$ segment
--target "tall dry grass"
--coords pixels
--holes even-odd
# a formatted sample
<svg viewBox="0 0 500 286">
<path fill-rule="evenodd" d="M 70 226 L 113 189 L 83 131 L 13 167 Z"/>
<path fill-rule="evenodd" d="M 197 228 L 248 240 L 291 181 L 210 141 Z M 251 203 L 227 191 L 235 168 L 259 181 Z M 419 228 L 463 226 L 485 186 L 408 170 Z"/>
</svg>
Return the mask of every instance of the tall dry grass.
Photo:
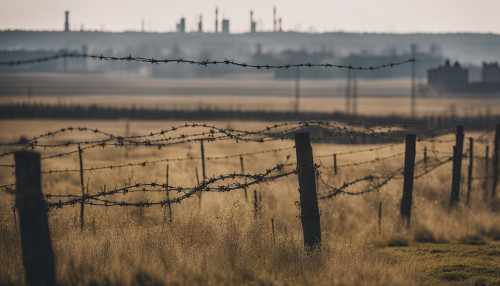
<svg viewBox="0 0 500 286">
<path fill-rule="evenodd" d="M 299 212 L 294 203 L 298 200 L 297 178 L 293 176 L 255 187 L 262 195 L 263 209 L 261 217 L 254 221 L 252 200 L 246 201 L 242 191 L 227 193 L 203 193 L 201 208 L 196 197 L 173 206 L 173 222 L 165 221 L 166 210 L 159 207 L 142 208 L 98 207 L 86 207 L 85 230 L 81 232 L 79 226 L 79 206 L 49 210 L 49 220 L 57 267 L 56 277 L 59 284 L 76 285 L 93 285 L 97 284 L 128 285 L 140 284 L 153 285 L 173 284 L 178 285 L 247 284 L 256 285 L 409 285 L 426 283 L 412 260 L 388 258 L 377 251 L 381 245 L 403 245 L 412 241 L 481 243 L 500 238 L 499 206 L 483 201 L 484 191 L 482 181 L 474 181 L 469 207 L 461 202 L 457 209 L 450 211 L 449 200 L 451 177 L 451 163 L 415 181 L 411 229 L 408 233 L 400 229 L 399 206 L 402 189 L 402 179 L 393 180 L 379 191 L 361 196 L 341 195 L 329 200 L 320 201 L 323 243 L 320 250 L 308 253 L 303 246 Z M 14 222 L 12 197 L 2 192 L 0 203 L 0 284 L 24 284 L 24 279 L 19 236 Z M 125 150 L 117 148 L 84 152 L 84 166 L 95 166 L 170 157 L 199 156 L 199 144 L 190 144 L 159 150 L 148 148 L 138 148 L 131 150 L 125 159 Z M 99 191 L 104 184 L 109 189 L 129 183 L 155 181 L 165 183 L 165 164 L 138 168 L 127 168 L 85 173 L 85 179 L 91 193 Z M 331 169 L 321 169 L 323 178 L 331 185 L 341 185 L 344 181 L 370 174 L 385 174 L 402 166 L 405 157 L 401 156 L 374 164 L 342 168 L 336 177 Z M 263 145 L 246 143 L 220 142 L 205 144 L 207 156 L 244 153 L 259 150 L 293 146 L 293 142 L 276 142 Z M 79 194 L 79 173 L 43 175 L 43 192 Z M 170 162 L 170 185 L 195 186 L 195 166 L 201 167 L 199 161 Z M 288 154 L 294 160 L 294 149 L 287 152 L 265 154 L 245 158 L 245 170 L 255 174 L 285 160 Z M 400 152 L 405 149 L 402 144 L 382 150 L 338 157 L 339 165 L 367 160 Z M 220 161 L 207 161 L 208 175 L 239 171 L 239 158 Z M 42 169 L 74 168 L 78 166 L 77 155 L 65 158 L 42 161 Z M 368 146 L 347 146 L 324 144 L 313 144 L 315 155 L 359 149 Z M 165 194 L 134 193 L 112 197 L 118 200 L 135 201 L 147 198 L 152 200 L 163 199 Z M 417 143 L 417 160 L 421 158 L 424 145 L 433 150 L 444 152 L 451 148 L 451 144 L 434 146 Z M 12 170 L 1 169 L 0 180 L 1 184 L 13 181 Z M 383 204 L 381 234 L 378 233 L 378 202 Z M 132 123 L 132 132 L 145 133 L 142 123 Z M 484 176 L 483 164 L 476 164 L 475 176 Z M 370 183 L 353 186 L 352 191 L 361 190 L 368 187 Z M 320 163 L 331 167 L 331 159 L 325 158 Z M 272 234 L 271 217 L 275 223 L 275 239 Z M 13 139 L 20 136 L 24 131 L 12 132 Z M 318 190 L 320 194 L 328 192 L 321 184 Z M 97 123 L 93 126 L 113 125 L 109 122 Z M 44 130 L 54 130 L 57 126 L 45 126 Z M 62 128 L 64 123 L 52 123 Z M 478 151 L 483 145 L 477 144 Z M 248 190 L 252 195 L 254 188 Z"/>
</svg>

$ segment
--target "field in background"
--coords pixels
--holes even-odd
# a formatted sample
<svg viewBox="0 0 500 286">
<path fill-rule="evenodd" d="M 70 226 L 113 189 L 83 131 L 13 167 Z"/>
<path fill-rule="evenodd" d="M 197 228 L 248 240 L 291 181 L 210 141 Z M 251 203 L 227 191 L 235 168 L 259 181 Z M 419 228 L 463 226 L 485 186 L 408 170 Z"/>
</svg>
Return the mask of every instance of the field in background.
<svg viewBox="0 0 500 286">
<path fill-rule="evenodd" d="M 35 103 L 73 105 L 95 105 L 119 108 L 148 108 L 189 110 L 203 108 L 240 110 L 282 111 L 293 110 L 295 101 L 295 81 L 277 80 L 262 76 L 251 78 L 183 79 L 160 79 L 123 75 L 22 74 L 0 74 L 0 104 L 21 103 Z M 381 116 L 410 114 L 410 79 L 388 79 L 386 80 L 358 80 L 358 114 L 363 115 L 374 115 Z M 458 116 L 491 115 L 500 115 L 500 94 L 490 94 L 485 97 L 478 95 L 443 95 L 424 98 L 418 96 L 416 106 L 417 116 L 432 115 L 454 115 Z M 345 80 L 335 79 L 331 80 L 300 80 L 300 110 L 304 112 L 308 111 L 323 112 L 344 112 L 346 104 L 345 99 Z"/>
<path fill-rule="evenodd" d="M 321 252 L 306 254 L 302 245 L 302 231 L 296 202 L 299 198 L 297 176 L 292 176 L 250 188 L 247 202 L 242 191 L 226 193 L 203 193 L 201 207 L 196 196 L 173 206 L 173 223 L 164 222 L 166 209 L 160 207 L 138 208 L 102 207 L 94 206 L 86 208 L 86 227 L 82 236 L 79 229 L 79 206 L 49 210 L 49 220 L 57 262 L 57 279 L 64 284 L 91 284 L 96 282 L 115 284 L 257 284 L 274 285 L 289 284 L 340 285 L 353 284 L 386 285 L 391 284 L 406 285 L 454 283 L 500 283 L 499 252 L 500 227 L 499 206 L 484 203 L 485 190 L 482 179 L 474 180 L 470 206 L 461 203 L 455 211 L 449 212 L 449 198 L 451 186 L 451 164 L 447 164 L 415 181 L 411 234 L 400 230 L 399 205 L 403 180 L 393 180 L 379 191 L 361 196 L 340 195 L 320 202 L 323 243 Z M 383 175 L 402 166 L 404 154 L 371 163 L 360 163 L 404 152 L 404 144 L 396 144 L 376 151 L 339 156 L 338 165 L 357 165 L 340 167 L 338 176 L 333 175 L 331 156 L 315 160 L 325 181 L 333 187 L 365 175 Z M 83 153 L 84 167 L 156 160 L 164 158 L 200 157 L 200 146 L 197 142 L 158 149 L 142 147 L 127 149 L 112 146 L 88 150 Z M 229 141 L 205 142 L 205 156 L 214 157 L 280 148 L 288 148 L 283 151 L 245 157 L 245 172 L 260 173 L 276 164 L 295 161 L 294 141 L 284 140 L 259 144 Z M 23 271 L 19 240 L 12 210 L 14 199 L 2 191 L 0 205 L 0 284 L 23 283 Z M 0 124 L 0 142 L 13 142 L 23 136 L 30 138 L 44 132 L 71 126 L 85 126 L 125 136 L 126 121 L 112 121 L 2 120 Z M 139 182 L 156 181 L 164 184 L 166 163 L 152 165 L 85 172 L 85 181 L 91 193 L 99 192 L 104 185 L 109 189 Z M 63 173 L 42 175 L 43 191 L 47 193 L 80 194 L 79 173 Z M 201 175 L 200 160 L 169 162 L 169 184 L 177 186 L 196 186 L 196 166 Z M 423 148 L 427 146 L 430 158 L 450 156 L 453 144 L 423 141 L 417 143 L 416 161 L 423 159 Z M 184 122 L 130 121 L 130 135 L 149 134 Z M 222 160 L 207 160 L 207 176 L 240 171 L 239 157 Z M 341 145 L 313 143 L 314 156 L 379 147 L 374 145 Z M 78 153 L 69 156 L 42 161 L 42 170 L 78 169 Z M 251 122 L 209 122 L 219 127 L 255 130 L 273 123 Z M 164 194 L 135 193 L 126 196 L 115 195 L 117 200 L 160 199 Z M 262 194 L 262 214 L 255 221 L 253 210 L 253 190 Z M 70 133 L 47 142 L 59 142 L 70 139 L 95 139 L 93 134 Z M 13 183 L 12 170 L 1 168 L 0 185 Z M 492 133 L 482 138 L 489 141 L 475 143 L 476 154 L 483 155 L 486 142 L 491 146 Z M 475 176 L 484 177 L 484 161 L 476 159 Z M 75 146 L 69 148 L 38 150 L 44 155 L 73 150 Z M 377 216 L 380 201 L 383 205 L 381 231 L 379 235 Z M 368 182 L 351 187 L 350 191 L 360 191 L 372 185 Z M 13 164 L 12 157 L 0 159 L 1 164 Z M 318 189 L 320 195 L 329 192 L 323 183 Z M 446 141 L 455 138 L 451 134 L 439 138 Z M 466 173 L 467 160 L 463 160 L 462 174 Z M 465 137 L 476 137 L 483 133 L 469 133 Z M 271 218 L 275 225 L 275 236 L 273 241 Z M 463 184 L 461 198 L 465 196 Z"/>
</svg>

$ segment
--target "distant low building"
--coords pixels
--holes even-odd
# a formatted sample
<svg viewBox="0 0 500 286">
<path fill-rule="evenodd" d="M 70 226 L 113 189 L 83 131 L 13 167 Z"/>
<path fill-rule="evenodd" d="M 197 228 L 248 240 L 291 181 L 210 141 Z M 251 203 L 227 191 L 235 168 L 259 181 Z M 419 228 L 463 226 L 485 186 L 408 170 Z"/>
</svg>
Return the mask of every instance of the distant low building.
<svg viewBox="0 0 500 286">
<path fill-rule="evenodd" d="M 468 86 L 468 70 L 461 67 L 457 61 L 454 65 L 451 65 L 449 60 L 446 60 L 445 65 L 434 68 L 428 70 L 428 84 L 433 87 L 440 90 L 453 91 L 464 89 Z"/>
<path fill-rule="evenodd" d="M 497 62 L 489 63 L 485 63 L 484 61 L 482 68 L 482 74 L 481 72 L 482 77 L 481 77 L 483 82 L 500 82 L 500 68 L 498 63 Z"/>
<path fill-rule="evenodd" d="M 491 92 L 500 92 L 500 69 L 497 63 L 483 63 L 481 74 L 482 74 L 481 81 L 477 82 L 469 82 L 468 69 L 462 68 L 458 62 L 456 62 L 452 65 L 448 59 L 443 66 L 439 66 L 435 68 L 428 69 L 427 75 L 428 77 L 428 86 L 437 91 L 452 92 L 468 92 L 472 93 Z"/>
<path fill-rule="evenodd" d="M 229 22 L 230 24 L 229 20 L 225 19 L 223 19 L 222 22 L 222 33 L 227 34 L 229 34 Z"/>
</svg>

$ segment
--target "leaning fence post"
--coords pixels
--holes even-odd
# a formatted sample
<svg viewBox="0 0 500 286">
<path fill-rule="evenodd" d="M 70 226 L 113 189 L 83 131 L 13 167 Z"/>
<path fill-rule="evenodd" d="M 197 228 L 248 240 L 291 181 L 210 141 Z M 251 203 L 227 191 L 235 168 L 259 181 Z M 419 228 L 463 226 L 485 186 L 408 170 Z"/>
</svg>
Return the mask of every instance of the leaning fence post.
<svg viewBox="0 0 500 286">
<path fill-rule="evenodd" d="M 55 285 L 54 256 L 50 238 L 50 233 L 45 206 L 41 189 L 41 180 L 40 153 L 25 151 L 19 151 L 14 154 L 15 159 L 16 189 L 16 203 L 19 213 L 21 239 L 26 280 L 28 285 Z"/>
<path fill-rule="evenodd" d="M 498 182 L 499 165 L 500 141 L 500 124 L 496 124 L 495 135 L 494 143 L 493 158 L 493 178 L 492 195 L 492 199 L 494 200 L 496 196 L 496 190 Z"/>
<path fill-rule="evenodd" d="M 463 126 L 459 124 L 456 128 L 456 143 L 453 150 L 453 160 L 452 183 L 452 187 L 450 201 L 451 205 L 457 204 L 459 200 L 460 186 L 461 168 L 463 149 L 463 138 L 464 140 Z"/>
<path fill-rule="evenodd" d="M 240 154 L 240 161 L 241 171 L 243 175 L 245 173 L 244 166 L 243 158 Z M 247 188 L 245 185 L 244 189 L 245 201 L 248 202 Z"/>
<path fill-rule="evenodd" d="M 474 155 L 473 150 L 473 139 L 471 136 L 469 139 L 469 158 L 468 175 L 467 194 L 467 204 L 469 204 L 470 199 L 470 195 L 472 182 L 473 162 Z"/>
<path fill-rule="evenodd" d="M 79 144 L 78 145 L 79 161 L 80 169 L 80 173 L 81 191 L 82 195 L 80 213 L 80 222 L 81 230 L 83 230 L 84 226 L 84 205 L 85 189 L 83 175 L 83 169 L 82 154 L 82 150 Z"/>
<path fill-rule="evenodd" d="M 315 168 L 313 161 L 313 156 L 309 133 L 294 133 L 297 162 L 297 170 L 299 185 L 301 216 L 304 240 L 304 244 L 310 249 L 316 244 L 321 242 L 321 235 L 319 211 L 316 189 Z"/>
<path fill-rule="evenodd" d="M 406 137 L 405 155 L 404 172 L 403 194 L 402 196 L 400 208 L 403 226 L 408 230 L 410 226 L 411 213 L 412 201 L 412 192 L 415 160 L 416 134 L 407 134 Z"/>
</svg>

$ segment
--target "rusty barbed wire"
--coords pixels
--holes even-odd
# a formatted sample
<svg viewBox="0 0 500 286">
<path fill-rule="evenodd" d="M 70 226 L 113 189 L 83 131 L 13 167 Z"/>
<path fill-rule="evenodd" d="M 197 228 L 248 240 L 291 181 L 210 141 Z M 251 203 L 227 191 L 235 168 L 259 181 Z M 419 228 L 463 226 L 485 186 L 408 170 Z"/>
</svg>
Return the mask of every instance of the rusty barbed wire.
<svg viewBox="0 0 500 286">
<path fill-rule="evenodd" d="M 396 158 L 397 157 L 405 154 L 405 152 L 398 152 L 400 153 L 393 154 L 383 157 L 378 157 L 374 159 L 356 162 L 351 163 L 341 164 L 337 165 L 338 168 L 343 167 L 349 167 L 362 165 L 376 163 L 384 161 L 392 158 Z M 333 166 L 324 166 L 322 163 L 322 167 L 323 167 L 326 169 L 332 169 L 335 167 Z"/>
<path fill-rule="evenodd" d="M 141 62 L 155 64 L 166 64 L 170 63 L 185 64 L 204 66 L 214 66 L 218 65 L 233 66 L 245 68 L 253 68 L 258 70 L 287 69 L 295 67 L 309 67 L 307 68 L 318 67 L 343 69 L 356 70 L 375 70 L 387 68 L 390 68 L 401 65 L 416 62 L 417 60 L 413 58 L 398 62 L 393 62 L 375 66 L 363 66 L 343 65 L 327 63 L 302 63 L 277 65 L 267 64 L 260 64 L 258 65 L 235 61 L 234 59 L 214 60 L 191 60 L 180 57 L 177 59 L 160 59 L 140 57 L 134 57 L 130 54 L 125 57 L 119 57 L 99 55 L 93 55 L 77 53 L 62 53 L 57 55 L 36 58 L 23 60 L 13 60 L 0 62 L 0 66 L 16 66 L 33 64 L 69 58 L 86 58 L 103 61 Z"/>
<path fill-rule="evenodd" d="M 199 156 L 186 156 L 188 157 L 170 158 L 160 159 L 148 161 L 148 160 L 132 163 L 127 163 L 94 167 L 88 167 L 81 169 L 70 169 L 46 170 L 42 171 L 42 174 L 48 174 L 63 173 L 85 171 L 94 171 L 108 169 L 117 169 L 127 167 L 132 167 L 137 166 L 144 167 L 157 164 L 158 163 L 168 162 L 185 161 L 201 160 L 203 158 Z M 232 158 L 253 156 L 270 153 L 278 153 L 278 152 L 291 150 L 295 147 L 287 147 L 285 148 L 279 148 L 247 153 L 241 153 L 229 155 L 221 156 L 208 156 L 204 159 L 208 161 L 230 159 Z M 14 167 L 14 165 L 11 166 Z"/>
<path fill-rule="evenodd" d="M 67 205 L 74 205 L 83 202 L 91 205 L 114 206 L 126 206 L 147 207 L 156 205 L 165 206 L 174 203 L 179 203 L 184 200 L 199 192 L 226 192 L 244 189 L 254 185 L 272 181 L 292 175 L 297 173 L 296 169 L 289 171 L 284 171 L 284 167 L 293 165 L 294 163 L 289 164 L 279 164 L 275 167 L 268 169 L 263 173 L 257 174 L 230 174 L 220 175 L 216 177 L 209 178 L 202 182 L 197 186 L 188 188 L 182 187 L 167 186 L 166 184 L 160 184 L 155 182 L 147 183 L 137 183 L 132 185 L 114 189 L 109 191 L 102 191 L 92 195 L 86 194 L 81 196 L 69 195 L 45 194 L 45 198 L 70 198 L 69 200 L 56 202 L 49 202 L 45 204 L 48 208 L 52 207 L 61 208 Z M 164 189 L 164 192 L 167 188 L 178 193 L 185 192 L 181 196 L 168 200 L 163 200 L 154 202 L 147 200 L 132 203 L 123 201 L 119 202 L 100 198 L 121 193 L 125 194 L 129 192 L 133 189 L 139 189 L 141 191 L 147 190 L 143 187 L 159 187 Z M 228 180 L 240 179 L 244 179 L 244 182 L 236 182 L 225 185 L 212 186 L 218 182 Z M 95 201 L 102 202 L 97 204 L 91 201 Z"/>
<path fill-rule="evenodd" d="M 186 124 L 157 132 L 150 132 L 150 134 L 129 136 L 120 136 L 94 129 L 83 127 L 79 127 L 75 128 L 71 127 L 65 128 L 52 132 L 48 132 L 35 137 L 29 143 L 18 149 L 3 152 L 0 156 L 1 158 L 26 149 L 62 147 L 67 147 L 75 145 L 84 145 L 83 150 L 100 147 L 105 148 L 109 145 L 113 145 L 117 147 L 136 147 L 140 146 L 162 148 L 173 145 L 196 142 L 203 140 L 210 142 L 220 140 L 234 140 L 237 142 L 253 142 L 262 143 L 271 141 L 286 140 L 293 139 L 292 133 L 310 127 L 324 128 L 332 134 L 328 136 L 313 136 L 311 139 L 319 141 L 324 140 L 331 140 L 336 137 L 343 136 L 349 136 L 352 138 L 358 135 L 371 136 L 402 143 L 404 139 L 388 136 L 388 132 L 377 133 L 369 130 L 358 130 L 352 129 L 327 121 L 300 121 L 298 122 L 287 122 L 266 127 L 265 129 L 254 131 L 231 129 L 226 129 L 204 124 Z M 66 141 L 61 143 L 47 144 L 43 144 L 38 141 L 41 138 L 52 136 L 71 131 L 89 131 L 106 136 L 107 138 L 100 140 Z M 195 134 L 182 134 L 178 136 L 151 140 L 152 139 L 146 139 L 142 141 L 133 141 L 132 139 L 160 136 L 165 136 L 166 133 L 189 127 L 192 128 L 204 127 L 209 129 L 209 131 Z M 41 159 L 60 157 L 66 155 L 76 153 L 77 150 L 48 156 Z M 284 127 L 288 127 L 283 130 L 272 131 Z M 89 144 L 95 144 L 91 146 L 84 146 Z M 220 136 L 215 136 L 215 134 L 220 134 Z M 14 143 L 4 143 L 11 145 Z"/>
<path fill-rule="evenodd" d="M 14 183 L 12 183 L 10 184 L 1 185 L 0 188 L 1 189 L 2 189 L 9 194 L 14 195 L 15 195 L 15 188 L 16 184 Z"/>
</svg>

